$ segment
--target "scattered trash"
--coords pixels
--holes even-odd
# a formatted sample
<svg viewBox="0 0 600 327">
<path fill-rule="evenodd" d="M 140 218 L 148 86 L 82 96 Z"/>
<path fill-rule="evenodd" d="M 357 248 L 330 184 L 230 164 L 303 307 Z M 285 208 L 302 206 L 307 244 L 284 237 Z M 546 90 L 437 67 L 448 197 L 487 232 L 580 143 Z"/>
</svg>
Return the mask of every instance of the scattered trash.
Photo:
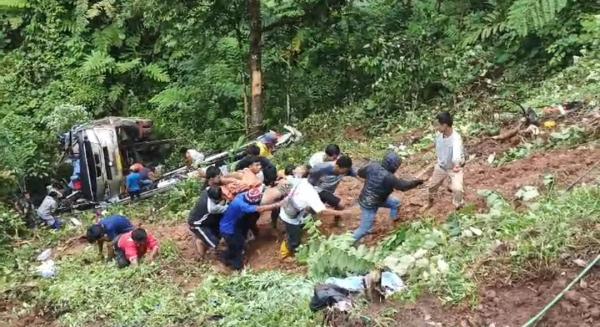
<svg viewBox="0 0 600 327">
<path fill-rule="evenodd" d="M 342 288 L 350 292 L 360 292 L 364 290 L 364 276 L 353 276 L 345 278 L 336 278 L 332 277 L 325 280 L 325 283 L 334 285 L 338 287 Z"/>
<path fill-rule="evenodd" d="M 587 266 L 587 262 L 585 260 L 579 259 L 574 259 L 573 262 L 574 263 L 578 266 L 583 268 Z"/>
<path fill-rule="evenodd" d="M 73 217 L 70 220 L 72 224 L 76 226 L 80 226 L 82 225 L 81 221 Z"/>
<path fill-rule="evenodd" d="M 45 261 L 49 259 L 52 253 L 52 249 L 46 249 L 37 256 L 36 260 L 39 261 Z"/>
<path fill-rule="evenodd" d="M 584 107 L 586 103 L 579 101 L 570 101 L 572 102 L 567 102 L 562 104 L 554 105 L 546 107 L 542 110 L 545 115 L 558 115 L 556 114 L 563 116 L 570 113 L 578 110 Z"/>
<path fill-rule="evenodd" d="M 544 127 L 548 129 L 552 129 L 556 127 L 556 122 L 552 120 L 548 120 L 550 121 L 545 121 L 543 125 Z"/>
<path fill-rule="evenodd" d="M 490 154 L 487 160 L 488 164 L 491 164 L 489 165 L 493 164 L 493 163 L 495 159 L 496 154 L 495 152 L 491 154 Z"/>
<path fill-rule="evenodd" d="M 56 268 L 55 264 L 53 260 L 45 260 L 41 265 L 36 268 L 37 272 L 44 278 L 51 278 L 55 276 L 56 274 Z"/>
<path fill-rule="evenodd" d="M 555 179 L 554 175 L 548 174 L 546 174 L 543 179 L 543 182 L 546 187 L 549 187 L 555 184 Z"/>
<path fill-rule="evenodd" d="M 350 292 L 340 287 L 336 286 L 332 284 L 322 284 L 315 287 L 314 294 L 310 302 L 310 307 L 311 311 L 315 312 L 321 310 L 325 308 L 334 306 L 337 302 L 347 302 L 351 301 L 350 296 Z M 344 308 L 346 308 L 348 304 L 343 304 Z"/>
<path fill-rule="evenodd" d="M 369 275 L 363 276 L 352 276 L 344 278 L 328 278 L 324 283 L 344 289 L 349 292 L 354 293 L 359 293 L 364 291 L 367 284 L 366 280 Z M 384 271 L 381 275 L 381 288 L 384 293 L 385 297 L 389 296 L 406 289 L 406 286 L 398 274 L 388 271 Z"/>
<path fill-rule="evenodd" d="M 407 288 L 402 279 L 396 273 L 386 271 L 382 273 L 381 285 L 385 293 L 385 296 L 388 297 L 394 294 Z"/>
<path fill-rule="evenodd" d="M 516 198 L 521 200 L 524 201 L 529 201 L 541 195 L 539 193 L 537 188 L 533 186 L 525 186 L 520 189 L 519 189 L 515 195 Z"/>
<path fill-rule="evenodd" d="M 176 184 L 180 181 L 178 179 L 174 178 L 173 179 L 169 179 L 160 181 L 157 185 L 157 188 L 161 188 L 171 186 Z"/>
</svg>

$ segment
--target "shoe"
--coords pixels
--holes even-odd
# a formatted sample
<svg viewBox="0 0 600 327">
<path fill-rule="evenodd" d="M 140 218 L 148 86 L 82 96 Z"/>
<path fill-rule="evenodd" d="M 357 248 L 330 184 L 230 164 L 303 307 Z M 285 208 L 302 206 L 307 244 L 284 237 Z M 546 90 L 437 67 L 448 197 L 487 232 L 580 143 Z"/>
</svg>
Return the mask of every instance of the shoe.
<svg viewBox="0 0 600 327">
<path fill-rule="evenodd" d="M 252 241 L 255 240 L 255 236 L 253 231 L 251 230 L 248 231 L 246 242 L 247 242 L 247 243 Z"/>
<path fill-rule="evenodd" d="M 55 220 L 54 224 L 50 226 L 52 228 L 56 230 L 62 229 L 61 228 L 63 225 L 61 221 L 57 220 Z"/>
</svg>

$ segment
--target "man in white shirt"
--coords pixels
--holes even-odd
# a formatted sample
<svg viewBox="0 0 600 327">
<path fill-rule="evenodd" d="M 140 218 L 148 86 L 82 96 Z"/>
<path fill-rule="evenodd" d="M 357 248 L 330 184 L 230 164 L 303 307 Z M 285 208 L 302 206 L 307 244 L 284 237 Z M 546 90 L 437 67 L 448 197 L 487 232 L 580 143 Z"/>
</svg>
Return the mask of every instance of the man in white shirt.
<svg viewBox="0 0 600 327">
<path fill-rule="evenodd" d="M 306 178 L 289 178 L 288 180 L 292 185 L 292 189 L 286 201 L 280 211 L 280 218 L 285 223 L 287 235 L 287 248 L 293 253 L 300 244 L 302 236 L 303 228 L 305 223 L 313 213 L 319 215 L 347 216 L 348 212 L 334 209 L 328 209 L 321 200 L 318 193 L 312 184 L 310 184 Z"/>
<path fill-rule="evenodd" d="M 62 227 L 62 223 L 55 215 L 56 210 L 58 207 L 58 198 L 60 197 L 60 193 L 56 191 L 51 190 L 40 205 L 37 210 L 38 217 L 44 221 L 46 225 L 53 229 L 59 229 Z"/>
<path fill-rule="evenodd" d="M 434 195 L 437 190 L 447 178 L 450 178 L 453 196 L 452 203 L 458 209 L 464 205 L 463 174 L 463 167 L 465 160 L 463 145 L 461 136 L 453 129 L 453 119 L 450 113 L 446 112 L 442 112 L 437 115 L 438 124 L 437 128 L 438 132 L 435 142 L 437 157 L 437 162 L 435 166 L 433 174 L 428 184 L 428 208 L 432 206 L 434 199 Z"/>
<path fill-rule="evenodd" d="M 339 156 L 340 156 L 341 152 L 339 146 L 335 144 L 329 144 L 325 149 L 325 151 L 318 152 L 312 155 L 309 161 L 309 166 L 313 167 L 324 162 L 336 161 Z"/>
</svg>

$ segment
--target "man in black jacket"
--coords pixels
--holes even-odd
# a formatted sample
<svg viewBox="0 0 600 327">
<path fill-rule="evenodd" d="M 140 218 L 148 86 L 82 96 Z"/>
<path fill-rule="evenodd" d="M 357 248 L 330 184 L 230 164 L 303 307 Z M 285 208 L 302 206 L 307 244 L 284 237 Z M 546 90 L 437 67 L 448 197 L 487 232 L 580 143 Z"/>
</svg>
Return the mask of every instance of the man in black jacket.
<svg viewBox="0 0 600 327">
<path fill-rule="evenodd" d="M 390 209 L 390 218 L 394 220 L 398 219 L 398 212 L 401 202 L 390 194 L 395 190 L 406 191 L 416 187 L 422 184 L 424 180 L 419 180 L 406 181 L 398 178 L 394 175 L 401 163 L 401 159 L 395 152 L 389 152 L 385 156 L 381 164 L 374 162 L 358 170 L 358 177 L 365 179 L 365 183 L 359 197 L 359 204 L 361 208 L 361 222 L 359 227 L 354 233 L 353 237 L 357 242 L 370 232 L 374 224 L 377 212 L 380 207 L 385 207 Z"/>
</svg>

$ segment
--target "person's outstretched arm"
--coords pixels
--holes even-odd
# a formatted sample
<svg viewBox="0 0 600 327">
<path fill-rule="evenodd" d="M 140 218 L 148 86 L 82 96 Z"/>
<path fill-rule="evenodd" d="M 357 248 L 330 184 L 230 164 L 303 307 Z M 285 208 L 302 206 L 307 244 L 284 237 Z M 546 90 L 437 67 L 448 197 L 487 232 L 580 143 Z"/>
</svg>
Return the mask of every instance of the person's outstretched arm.
<svg viewBox="0 0 600 327">
<path fill-rule="evenodd" d="M 404 192 L 414 188 L 422 184 L 425 182 L 421 179 L 412 180 L 408 181 L 403 179 L 398 178 L 394 176 L 393 179 L 394 177 L 393 185 L 394 189 L 399 190 Z"/>
</svg>

